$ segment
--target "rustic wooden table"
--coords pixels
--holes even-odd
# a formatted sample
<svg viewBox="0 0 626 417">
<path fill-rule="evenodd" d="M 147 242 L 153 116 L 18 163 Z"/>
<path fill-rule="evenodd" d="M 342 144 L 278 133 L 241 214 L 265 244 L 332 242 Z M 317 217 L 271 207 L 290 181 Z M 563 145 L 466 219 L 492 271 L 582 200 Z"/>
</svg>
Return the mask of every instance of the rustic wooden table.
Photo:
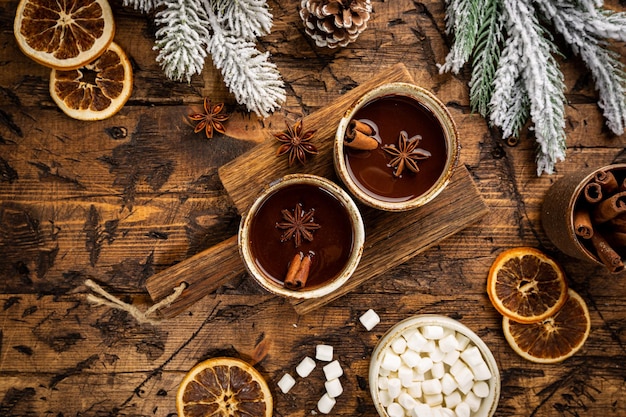
<svg viewBox="0 0 626 417">
<path fill-rule="evenodd" d="M 245 113 L 224 87 L 218 72 L 210 65 L 190 83 L 169 82 L 155 62 L 153 21 L 113 0 L 117 27 L 116 40 L 132 58 L 135 79 L 132 98 L 116 116 L 101 122 L 72 121 L 58 110 L 48 94 L 49 70 L 30 61 L 18 49 L 11 31 L 17 0 L 0 0 L 0 355 L 0 416 L 175 416 L 175 392 L 184 374 L 199 361 L 215 355 L 237 356 L 254 362 L 273 388 L 276 416 L 310 416 L 323 392 L 323 374 L 319 366 L 285 395 L 275 385 L 306 356 L 314 356 L 316 344 L 331 344 L 344 369 L 343 392 L 331 414 L 377 416 L 368 390 L 367 375 L 370 355 L 378 339 L 393 323 L 419 313 L 436 313 L 456 318 L 480 335 L 493 352 L 501 371 L 502 391 L 496 416 L 587 416 L 626 415 L 626 276 L 608 274 L 602 267 L 562 255 L 547 238 L 541 226 L 540 209 L 545 192 L 559 177 L 579 169 L 625 161 L 626 137 L 612 137 L 603 126 L 591 77 L 575 57 L 561 59 L 566 78 L 568 155 L 555 174 L 536 177 L 533 136 L 526 133 L 516 146 L 509 146 L 479 115 L 471 113 L 468 102 L 468 73 L 439 75 L 436 64 L 443 62 L 450 40 L 444 33 L 444 0 L 374 2 L 375 12 L 369 26 L 356 43 L 339 51 L 315 48 L 303 32 L 294 1 L 270 0 L 275 26 L 260 46 L 270 51 L 286 83 L 288 95 L 284 108 L 264 121 Z M 141 325 L 125 311 L 87 303 L 85 281 L 90 278 L 121 299 L 144 310 L 154 303 L 145 285 L 151 277 L 235 235 L 241 217 L 220 179 L 217 169 L 269 139 L 269 133 L 323 109 L 373 76 L 402 63 L 416 83 L 433 91 L 447 105 L 459 127 L 462 143 L 461 164 L 488 210 L 467 227 L 329 303 L 300 315 L 289 301 L 265 293 L 244 273 L 233 274 L 216 290 L 170 318 Z M 591 313 L 591 336 L 578 354 L 557 365 L 533 364 L 516 355 L 504 339 L 499 315 L 491 306 L 485 291 L 487 271 L 498 252 L 521 245 L 536 247 L 555 257 L 564 267 L 571 287 L 586 299 Z M 226 134 L 210 139 L 194 133 L 185 116 L 201 105 L 203 97 L 225 102 L 232 115 Z M 379 313 L 382 322 L 369 333 L 357 320 L 370 307 Z M 605 5 L 625 11 L 624 1 L 610 0 Z"/>
</svg>

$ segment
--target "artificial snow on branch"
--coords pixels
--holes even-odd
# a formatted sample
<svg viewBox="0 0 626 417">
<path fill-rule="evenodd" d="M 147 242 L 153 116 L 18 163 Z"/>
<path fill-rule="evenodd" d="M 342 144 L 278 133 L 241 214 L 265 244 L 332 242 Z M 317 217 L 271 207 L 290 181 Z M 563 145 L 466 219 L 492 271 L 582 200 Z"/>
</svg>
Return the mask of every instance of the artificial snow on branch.
<svg viewBox="0 0 626 417">
<path fill-rule="evenodd" d="M 207 55 L 211 55 L 216 68 L 221 71 L 226 85 L 233 94 L 237 102 L 261 117 L 267 117 L 281 106 L 285 99 L 286 95 L 281 77 L 276 65 L 269 61 L 270 56 L 268 52 L 263 53 L 256 48 L 255 42 L 258 37 L 269 34 L 272 26 L 272 16 L 267 6 L 267 0 L 124 0 L 124 4 L 144 12 L 156 11 L 155 22 L 157 26 L 155 47 L 159 52 L 157 60 L 168 77 L 174 80 L 190 82 L 192 75 L 202 73 Z"/>
<path fill-rule="evenodd" d="M 565 101 L 563 75 L 554 56 L 559 54 L 548 29 L 554 30 L 585 63 L 593 77 L 598 94 L 598 102 L 611 132 L 621 135 L 626 128 L 626 74 L 619 55 L 610 49 L 607 39 L 626 41 L 626 14 L 603 9 L 603 0 L 446 0 L 446 29 L 454 36 L 452 45 L 440 72 L 458 73 L 466 63 L 471 62 L 470 101 L 472 108 L 488 119 L 490 123 L 500 128 L 505 136 L 518 136 L 529 117 L 532 121 L 538 146 L 537 161 L 537 174 L 552 173 L 557 162 L 565 158 Z M 550 28 L 544 27 L 541 22 L 551 24 Z"/>
</svg>

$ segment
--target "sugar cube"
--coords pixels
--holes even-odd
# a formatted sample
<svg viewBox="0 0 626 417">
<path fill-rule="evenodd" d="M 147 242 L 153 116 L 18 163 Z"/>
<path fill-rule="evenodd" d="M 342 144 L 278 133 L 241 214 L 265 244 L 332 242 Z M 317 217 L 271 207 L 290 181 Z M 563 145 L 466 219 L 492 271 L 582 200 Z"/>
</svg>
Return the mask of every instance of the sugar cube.
<svg viewBox="0 0 626 417">
<path fill-rule="evenodd" d="M 406 410 L 410 410 L 414 408 L 417 402 L 416 401 L 411 395 L 405 392 L 401 394 L 398 398 L 398 403 Z"/>
<path fill-rule="evenodd" d="M 326 391 L 330 397 L 335 398 L 342 394 L 343 392 L 343 388 L 338 378 L 327 381 L 326 380 L 325 385 Z"/>
<path fill-rule="evenodd" d="M 478 381 L 473 385 L 472 390 L 477 397 L 481 398 L 486 398 L 489 394 L 490 391 L 489 386 L 485 381 Z"/>
<path fill-rule="evenodd" d="M 307 356 L 297 365 L 296 370 L 297 374 L 302 377 L 307 377 L 313 371 L 316 366 L 316 365 L 315 361 L 311 358 Z"/>
<path fill-rule="evenodd" d="M 320 399 L 317 404 L 317 407 L 320 412 L 324 414 L 328 414 L 332 409 L 336 403 L 336 400 L 328 395 L 328 393 L 325 393 Z"/>
<path fill-rule="evenodd" d="M 363 326 L 369 331 L 373 329 L 380 322 L 380 318 L 374 310 L 370 309 L 365 312 L 365 313 L 361 315 L 359 319 Z"/>
<path fill-rule="evenodd" d="M 343 375 L 343 370 L 341 366 L 337 360 L 334 360 L 328 364 L 323 367 L 323 371 L 325 375 L 327 381 L 337 378 L 338 378 Z"/>
<path fill-rule="evenodd" d="M 321 344 L 320 344 L 316 346 L 316 359 L 321 361 L 325 361 L 327 362 L 332 361 L 333 357 L 333 346 Z"/>
<path fill-rule="evenodd" d="M 397 371 L 402 363 L 401 357 L 390 350 L 388 350 L 383 357 L 383 359 L 380 366 L 385 369 L 392 371 Z"/>
<path fill-rule="evenodd" d="M 395 402 L 392 402 L 387 408 L 387 414 L 391 417 L 404 417 L 404 410 L 401 405 Z"/>
<path fill-rule="evenodd" d="M 291 388 L 295 385 L 296 382 L 294 378 L 288 373 L 287 373 L 283 375 L 283 376 L 278 382 L 277 384 L 283 393 L 285 393 L 289 392 Z"/>
<path fill-rule="evenodd" d="M 444 330 L 442 326 L 436 325 L 426 325 L 421 328 L 421 331 L 423 335 L 426 339 L 431 339 L 435 340 L 440 339 L 445 336 L 444 335 Z"/>
</svg>

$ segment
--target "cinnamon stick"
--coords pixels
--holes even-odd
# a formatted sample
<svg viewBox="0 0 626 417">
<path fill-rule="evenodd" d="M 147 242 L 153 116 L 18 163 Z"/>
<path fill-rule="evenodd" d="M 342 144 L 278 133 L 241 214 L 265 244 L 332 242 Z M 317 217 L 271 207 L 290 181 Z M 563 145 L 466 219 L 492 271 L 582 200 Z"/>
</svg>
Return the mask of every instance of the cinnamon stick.
<svg viewBox="0 0 626 417">
<path fill-rule="evenodd" d="M 613 195 L 601 201 L 593 208 L 592 217 L 592 222 L 595 224 L 601 224 L 613 219 L 619 215 L 626 212 L 626 191 L 624 191 Z"/>
<path fill-rule="evenodd" d="M 294 256 L 290 264 L 284 281 L 284 285 L 288 287 L 294 285 L 296 276 L 300 267 L 303 258 L 302 251 Z"/>
<path fill-rule="evenodd" d="M 614 192 L 618 189 L 618 184 L 617 180 L 614 175 L 611 171 L 599 171 L 594 175 L 594 179 L 596 183 L 600 184 L 603 194 L 606 195 L 612 194 Z"/>
<path fill-rule="evenodd" d="M 300 253 L 295 255 L 288 270 L 284 283 L 285 287 L 292 289 L 300 289 L 304 287 L 309 276 L 312 259 L 312 252 L 304 256 L 301 251 Z"/>
<path fill-rule="evenodd" d="M 626 233 L 626 214 L 621 214 L 612 219 L 609 224 L 613 229 L 617 231 Z"/>
<path fill-rule="evenodd" d="M 584 197 L 587 202 L 592 204 L 600 202 L 602 199 L 602 189 L 599 183 L 594 182 L 590 182 L 584 187 L 583 192 Z"/>
<path fill-rule="evenodd" d="M 374 133 L 374 131 L 370 125 L 366 123 L 362 122 L 358 120 L 352 119 L 349 123 L 348 127 L 348 131 L 358 131 L 370 136 Z"/>
<path fill-rule="evenodd" d="M 354 131 L 353 136 L 350 140 L 347 134 L 345 143 L 348 147 L 359 150 L 372 150 L 376 149 L 379 145 L 378 141 L 372 137 L 365 134 L 359 131 Z"/>
<path fill-rule="evenodd" d="M 371 126 L 358 120 L 352 119 L 347 126 L 345 137 L 345 143 L 348 147 L 359 150 L 373 150 L 377 148 L 379 144 L 377 140 L 371 136 L 374 132 Z"/>
<path fill-rule="evenodd" d="M 598 257 L 601 261 L 611 272 L 615 273 L 624 270 L 624 265 L 619 254 L 611 247 L 607 241 L 602 235 L 598 233 L 594 233 L 590 240 L 596 251 Z"/>
<path fill-rule="evenodd" d="M 574 212 L 574 223 L 575 233 L 579 236 L 585 239 L 590 239 L 594 233 L 589 211 L 581 209 L 579 209 Z"/>
<path fill-rule="evenodd" d="M 608 232 L 606 235 L 606 239 L 609 244 L 613 247 L 626 248 L 626 232 L 618 231 L 611 231 L 613 232 Z"/>
</svg>

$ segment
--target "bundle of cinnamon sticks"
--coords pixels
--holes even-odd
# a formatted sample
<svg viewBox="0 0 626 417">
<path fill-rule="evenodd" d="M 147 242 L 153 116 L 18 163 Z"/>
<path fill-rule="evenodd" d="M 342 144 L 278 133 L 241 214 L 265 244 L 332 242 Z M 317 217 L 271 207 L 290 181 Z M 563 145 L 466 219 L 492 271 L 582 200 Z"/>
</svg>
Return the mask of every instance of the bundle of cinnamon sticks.
<svg viewBox="0 0 626 417">
<path fill-rule="evenodd" d="M 574 213 L 574 225 L 576 233 L 584 244 L 594 250 L 601 262 L 612 272 L 616 273 L 624 270 L 624 263 L 622 257 L 626 252 L 626 173 L 622 175 L 618 172 L 607 171 L 598 171 L 591 180 L 586 184 L 576 205 Z"/>
</svg>

